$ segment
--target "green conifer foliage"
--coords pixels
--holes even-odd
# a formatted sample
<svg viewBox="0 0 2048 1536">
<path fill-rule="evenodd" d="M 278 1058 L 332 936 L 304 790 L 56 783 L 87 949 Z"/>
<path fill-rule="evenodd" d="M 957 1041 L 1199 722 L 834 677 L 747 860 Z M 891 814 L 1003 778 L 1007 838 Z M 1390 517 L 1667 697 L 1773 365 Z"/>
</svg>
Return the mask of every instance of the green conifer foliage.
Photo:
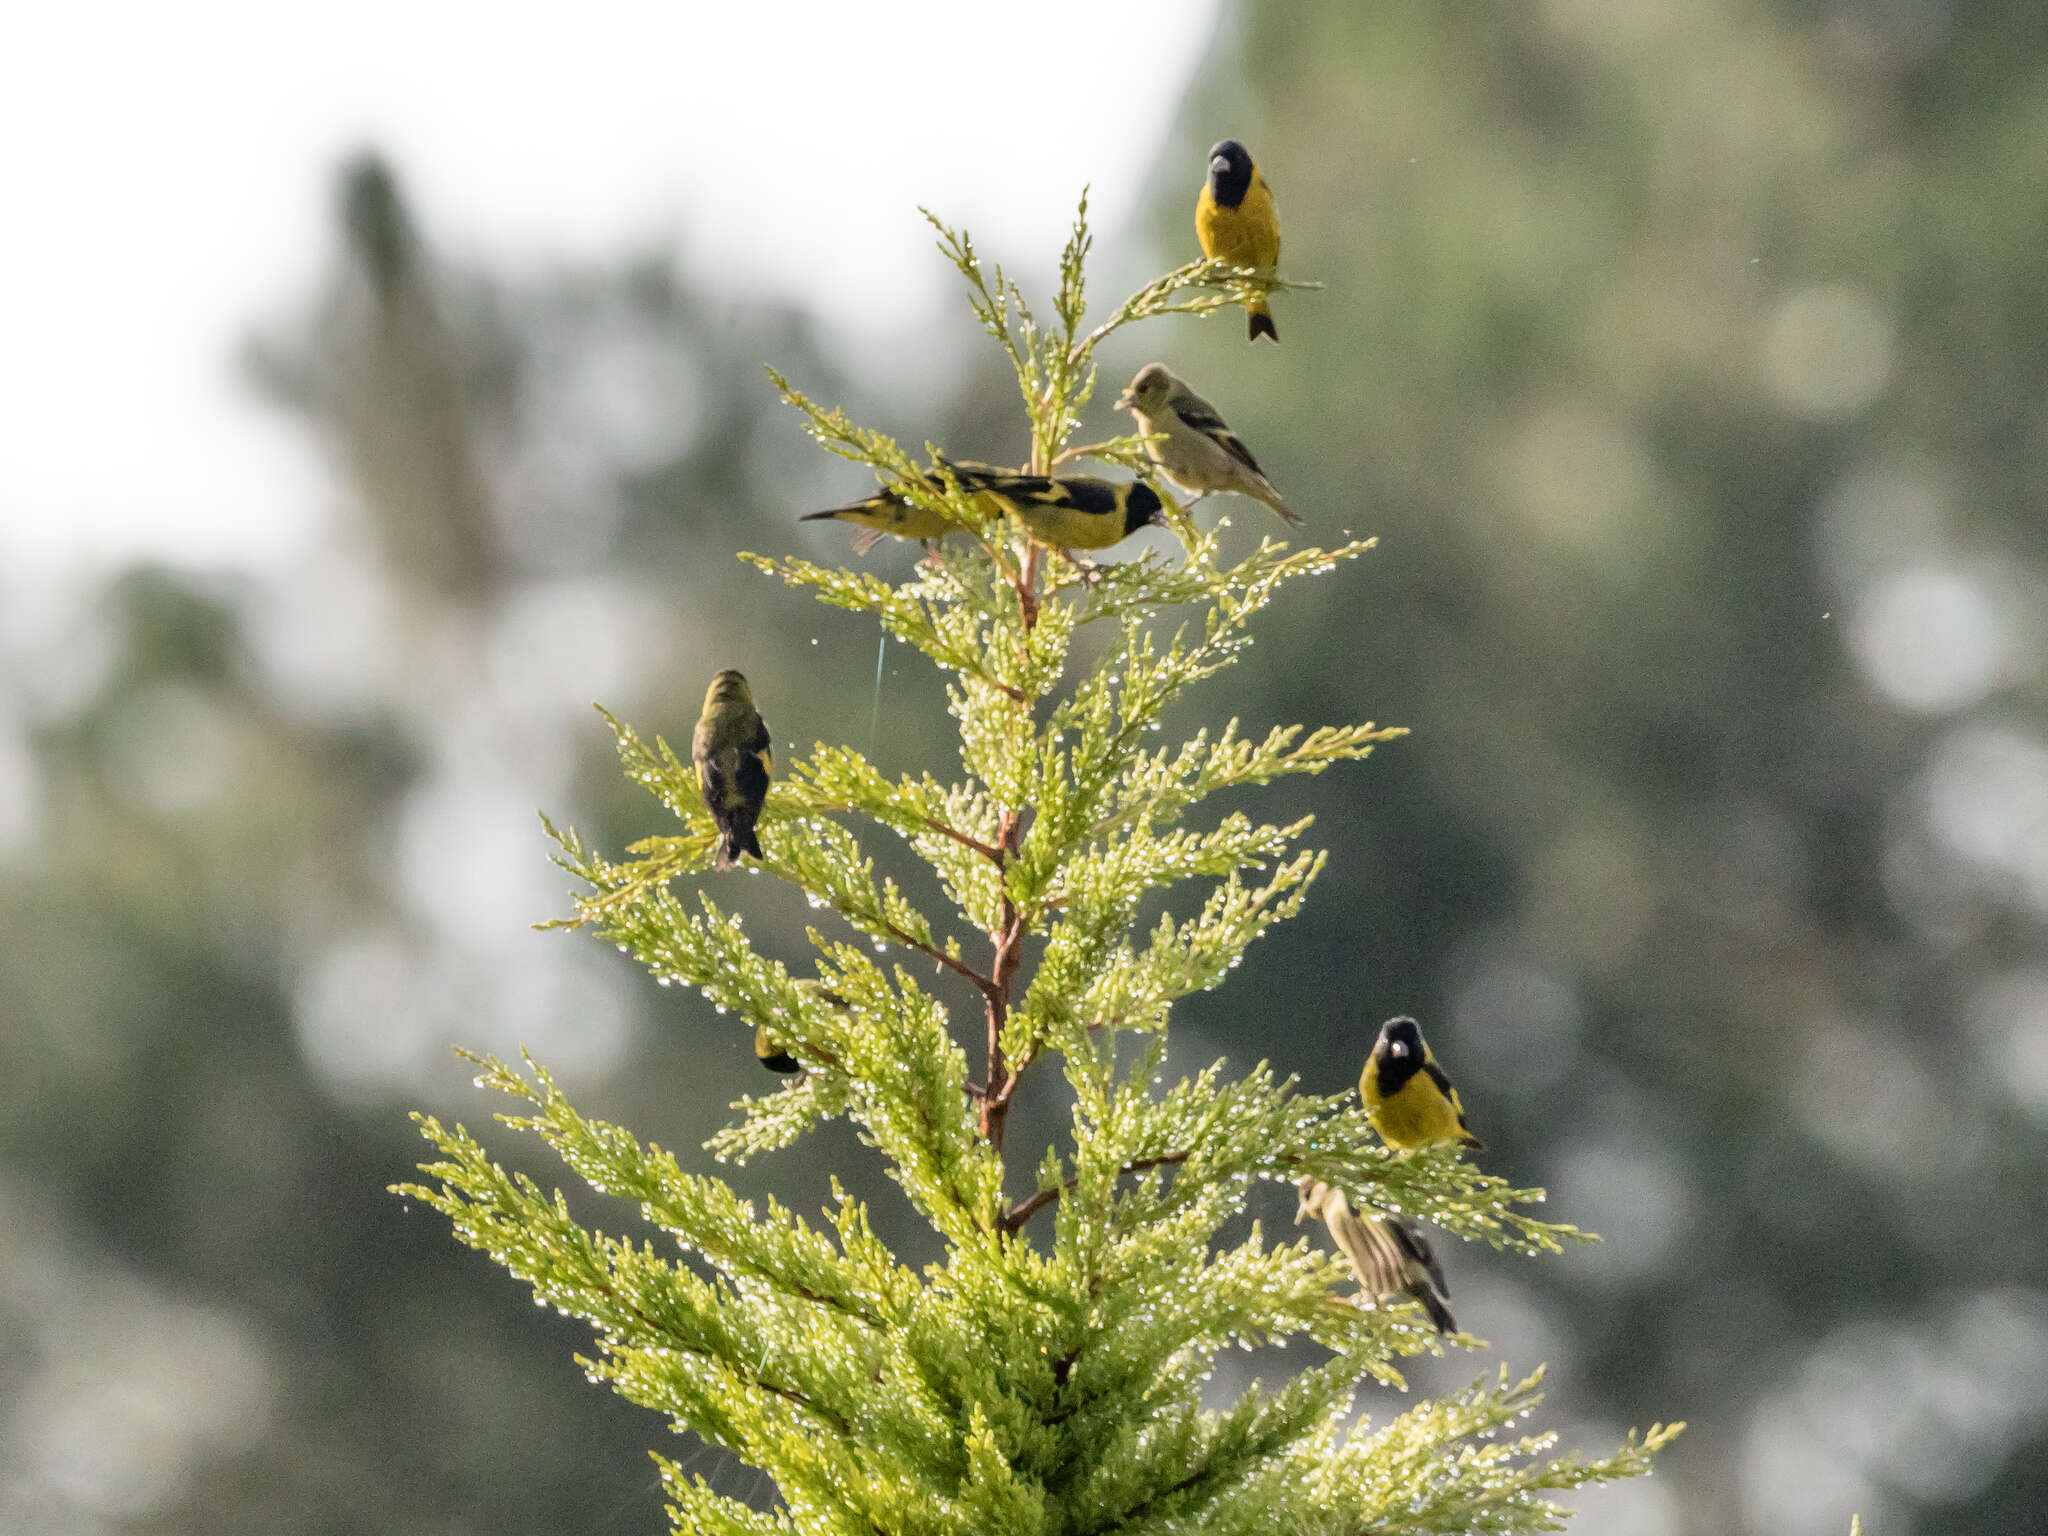
<svg viewBox="0 0 2048 1536">
<path fill-rule="evenodd" d="M 676 825 L 614 861 L 560 830 L 561 862 L 588 885 L 574 919 L 720 1005 L 738 1031 L 766 1022 L 805 1070 L 777 1092 L 746 1099 L 706 1148 L 722 1162 L 779 1151 L 828 1118 L 848 1116 L 944 1246 L 944 1261 L 917 1271 L 898 1261 L 843 1192 L 821 1227 L 771 1201 L 760 1211 L 717 1178 L 572 1108 L 544 1068 L 484 1061 L 481 1082 L 519 1102 L 504 1124 L 540 1137 L 591 1188 L 636 1202 L 656 1242 L 608 1236 L 578 1224 L 563 1198 L 505 1171 L 466 1130 L 420 1119 L 439 1156 L 409 1193 L 448 1214 L 458 1235 L 597 1331 L 590 1374 L 769 1475 L 779 1502 L 764 1512 L 659 1459 L 679 1532 L 1076 1536 L 1101 1531 L 1365 1533 L 1539 1530 L 1563 1519 L 1549 1493 L 1639 1473 L 1680 1426 L 1655 1427 L 1601 1460 L 1551 1455 L 1551 1437 L 1502 1435 L 1537 1403 L 1537 1378 L 1495 1377 L 1375 1423 L 1353 1412 L 1361 1383 L 1400 1387 L 1399 1358 L 1444 1345 L 1412 1304 L 1354 1304 L 1344 1263 L 1307 1235 L 1221 1237 L 1256 1182 L 1314 1177 L 1349 1190 L 1355 1207 L 1417 1215 L 1450 1235 L 1534 1254 L 1582 1234 L 1525 1213 L 1542 1191 L 1514 1188 L 1447 1151 L 1399 1157 L 1376 1143 L 1353 1096 L 1309 1097 L 1268 1063 L 1159 1082 L 1172 1004 L 1223 983 L 1253 941 L 1301 907 L 1325 856 L 1297 845 L 1308 826 L 1202 813 L 1212 795 L 1361 758 L 1400 731 L 1367 724 L 1240 735 L 1236 722 L 1163 744 L 1161 715 L 1250 644 L 1250 624 L 1287 583 L 1363 554 L 1371 541 L 1293 551 L 1271 540 L 1234 562 L 1169 501 L 1181 550 L 1088 569 L 1031 544 L 890 442 L 776 380 L 820 443 L 963 526 L 904 583 L 793 559 L 741 557 L 828 604 L 864 613 L 948 673 L 959 773 L 887 779 L 858 752 L 826 745 L 780 771 L 759 827 L 768 876 L 798 884 L 822 913 L 807 956 L 763 954 L 741 924 L 745 879 L 707 880 L 715 837 L 688 762 L 614 721 L 625 771 L 664 804 Z M 1275 281 L 1207 262 L 1168 273 L 1084 333 L 1085 198 L 1046 324 L 963 234 L 938 225 L 941 247 L 966 277 L 976 314 L 1015 366 L 1038 473 L 1087 456 L 1139 469 L 1142 439 L 1066 447 L 1095 386 L 1095 345 L 1125 323 L 1228 307 Z M 1055 1064 L 1072 1096 L 1070 1137 L 1047 1153 L 1028 1197 L 1004 1196 L 1004 1129 L 1017 1093 L 1056 1092 Z M 1203 1392 L 1223 1348 L 1300 1341 L 1299 1370 L 1217 1406 Z M 876 868 L 861 839 L 891 832 L 934 874 L 951 910 L 925 912 Z M 1075 642 L 1091 626 L 1106 636 L 1092 668 L 1073 665 Z M 1140 900 L 1160 891 L 1171 904 L 1147 933 L 1136 930 Z"/>
</svg>

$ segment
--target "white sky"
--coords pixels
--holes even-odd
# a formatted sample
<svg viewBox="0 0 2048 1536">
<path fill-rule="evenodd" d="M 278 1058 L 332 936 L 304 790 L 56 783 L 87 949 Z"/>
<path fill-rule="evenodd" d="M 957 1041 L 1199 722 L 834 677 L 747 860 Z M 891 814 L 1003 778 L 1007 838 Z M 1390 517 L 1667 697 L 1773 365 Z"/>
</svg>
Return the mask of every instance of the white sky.
<svg viewBox="0 0 2048 1536">
<path fill-rule="evenodd" d="M 16 576 L 151 556 L 186 565 L 272 567 L 304 546 L 326 491 L 307 443 L 253 403 L 235 375 L 234 350 L 252 323 L 290 312 L 312 289 L 331 241 L 332 169 L 366 143 L 387 151 L 439 245 L 521 263 L 612 254 L 637 241 L 676 234 L 693 271 L 725 274 L 737 292 L 798 294 L 845 325 L 899 332 L 925 316 L 943 278 L 916 204 L 968 225 L 992 255 L 1051 259 L 1086 181 L 1099 231 L 1114 232 L 1141 206 L 1140 186 L 1216 21 L 1217 0 L 1172 6 L 1054 0 L 1013 7 L 942 0 L 726 5 L 610 1 L 549 8 L 378 0 L 311 6 L 197 0 L 182 5 L 32 5 L 13 9 L 0 53 L 0 173 L 10 231 L 0 249 L 0 553 Z M 1027 50 L 1059 60 L 1023 86 L 988 69 Z"/>
</svg>

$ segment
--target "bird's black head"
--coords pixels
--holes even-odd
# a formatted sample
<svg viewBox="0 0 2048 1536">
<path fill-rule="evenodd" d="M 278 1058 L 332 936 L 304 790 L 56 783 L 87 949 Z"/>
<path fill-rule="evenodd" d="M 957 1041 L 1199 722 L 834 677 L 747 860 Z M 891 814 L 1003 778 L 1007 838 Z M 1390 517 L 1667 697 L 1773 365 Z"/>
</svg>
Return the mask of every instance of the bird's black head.
<svg viewBox="0 0 2048 1536">
<path fill-rule="evenodd" d="M 1240 204 L 1250 187 L 1254 168 L 1252 158 L 1242 144 L 1227 138 L 1213 147 L 1209 158 L 1208 187 L 1212 200 L 1221 207 L 1234 208 Z"/>
<path fill-rule="evenodd" d="M 1373 1054 L 1383 1060 L 1405 1061 L 1419 1065 L 1423 1056 L 1423 1044 L 1418 1024 L 1412 1017 L 1398 1016 L 1387 1021 L 1382 1028 Z"/>
<path fill-rule="evenodd" d="M 1132 484 L 1126 502 L 1126 536 L 1148 525 L 1166 526 L 1163 504 L 1157 493 L 1148 485 L 1140 481 Z"/>
</svg>

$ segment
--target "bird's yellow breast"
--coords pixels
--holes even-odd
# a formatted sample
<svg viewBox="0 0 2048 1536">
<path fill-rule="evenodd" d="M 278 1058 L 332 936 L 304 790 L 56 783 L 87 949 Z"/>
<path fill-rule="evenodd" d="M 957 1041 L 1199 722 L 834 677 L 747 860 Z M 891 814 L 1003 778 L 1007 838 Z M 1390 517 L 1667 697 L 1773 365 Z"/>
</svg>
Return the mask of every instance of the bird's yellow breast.
<svg viewBox="0 0 2048 1536">
<path fill-rule="evenodd" d="M 1196 219 L 1198 238 L 1207 257 L 1237 265 L 1266 269 L 1278 265 L 1280 242 L 1275 201 L 1262 173 L 1254 170 L 1250 186 L 1236 208 L 1218 206 L 1205 183 L 1198 197 Z"/>
<path fill-rule="evenodd" d="M 1467 1136 L 1455 1094 L 1448 1096 L 1440 1092 L 1427 1072 L 1417 1071 L 1397 1092 L 1385 1096 L 1379 1091 L 1377 1061 L 1369 1061 L 1360 1086 L 1371 1124 L 1388 1145 L 1404 1149 L 1459 1142 Z"/>
<path fill-rule="evenodd" d="M 1029 505 L 1012 508 L 1036 540 L 1052 547 L 1070 549 L 1106 549 L 1125 538 L 1126 515 L 1121 507 L 1102 513 L 1084 512 L 1074 508 Z"/>
</svg>

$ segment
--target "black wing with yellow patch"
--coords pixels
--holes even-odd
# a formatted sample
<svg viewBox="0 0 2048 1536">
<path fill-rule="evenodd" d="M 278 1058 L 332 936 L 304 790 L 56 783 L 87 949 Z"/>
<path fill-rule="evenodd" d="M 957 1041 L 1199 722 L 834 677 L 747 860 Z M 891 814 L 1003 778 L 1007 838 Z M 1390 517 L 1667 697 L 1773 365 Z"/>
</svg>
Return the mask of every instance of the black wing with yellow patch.
<svg viewBox="0 0 2048 1536">
<path fill-rule="evenodd" d="M 1459 1129 L 1464 1132 L 1465 1144 L 1475 1151 L 1485 1151 L 1484 1144 L 1470 1133 L 1461 1099 L 1448 1077 L 1432 1056 L 1426 1056 L 1423 1065 L 1423 1070 L 1431 1081 L 1449 1102 L 1456 1115 Z"/>
<path fill-rule="evenodd" d="M 785 1047 L 770 1034 L 765 1025 L 757 1026 L 754 1044 L 755 1054 L 760 1065 L 773 1072 L 785 1075 L 793 1074 L 801 1070 L 801 1064 Z"/>
<path fill-rule="evenodd" d="M 1049 485 L 1059 500 L 1081 512 L 1098 515 L 1111 513 L 1119 509 L 1118 488 L 1114 483 L 1093 477 L 1078 477 L 1056 482 L 1040 482 Z"/>
</svg>

